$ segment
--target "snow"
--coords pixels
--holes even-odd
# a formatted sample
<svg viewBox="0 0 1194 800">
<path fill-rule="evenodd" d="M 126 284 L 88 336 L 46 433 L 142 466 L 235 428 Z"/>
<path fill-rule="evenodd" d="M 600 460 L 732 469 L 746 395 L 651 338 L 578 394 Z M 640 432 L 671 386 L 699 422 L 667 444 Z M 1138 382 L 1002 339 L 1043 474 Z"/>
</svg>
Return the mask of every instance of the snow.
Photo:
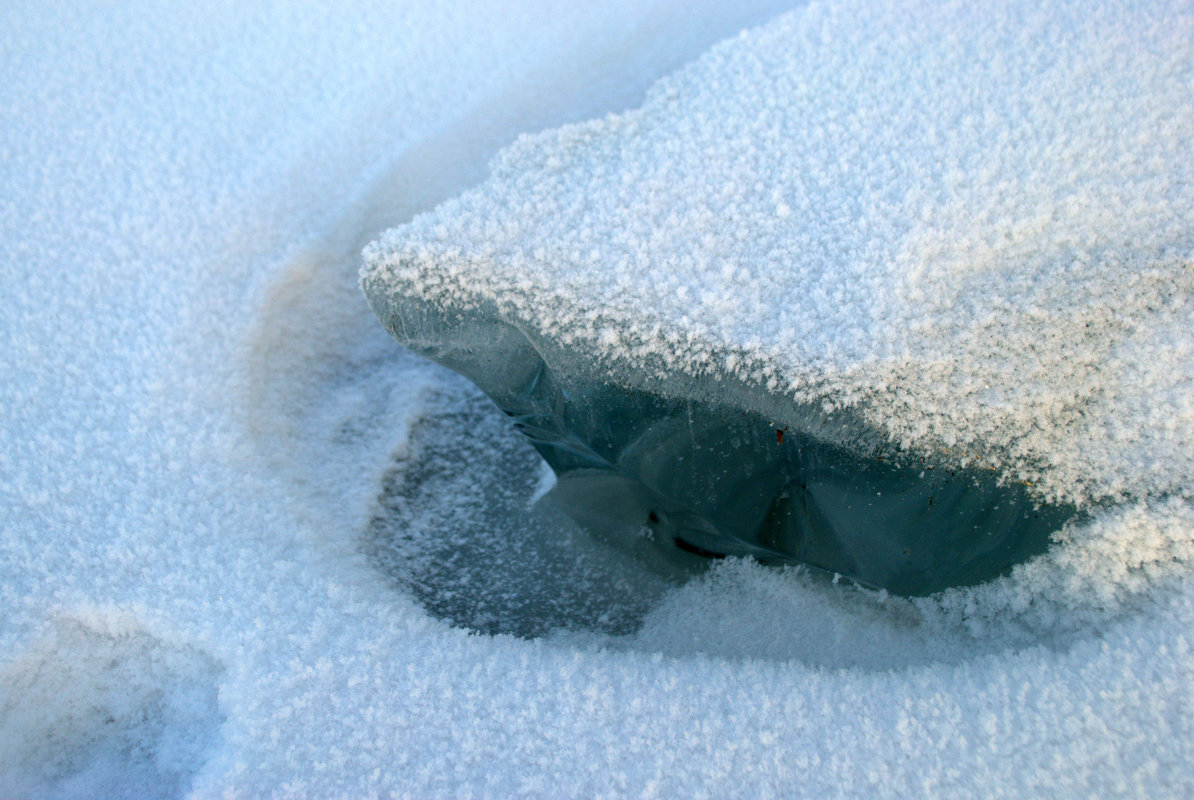
<svg viewBox="0 0 1194 800">
<path fill-rule="evenodd" d="M 895 5 L 832 3 L 802 11 L 729 42 L 655 87 L 642 109 L 521 139 L 498 157 L 488 182 L 370 246 L 365 284 L 379 309 L 393 293 L 451 309 L 496 305 L 499 315 L 540 342 L 568 344 L 562 362 L 597 375 L 614 368 L 629 386 L 649 383 L 672 395 L 693 393 L 688 376 L 727 378 L 805 403 L 853 407 L 888 440 L 922 452 L 954 451 L 1040 485 L 1045 493 L 1076 502 L 1181 492 L 1194 482 L 1194 416 L 1189 405 L 1194 239 L 1193 127 L 1194 19 L 1185 7 L 1110 5 L 1095 15 L 1085 4 L 1015 7 L 993 17 L 987 9 L 935 2 L 911 12 Z"/>
<path fill-rule="evenodd" d="M 105 8 L 12 3 L 0 8 L 0 513 L 0 793 L 18 796 L 693 796 L 1115 795 L 1182 796 L 1191 793 L 1191 686 L 1189 289 L 1189 191 L 1189 7 L 1034 6 L 1023 25 L 1090 45 L 1060 51 L 997 38 L 1018 28 L 1011 9 L 979 24 L 922 9 L 884 27 L 883 10 L 822 4 L 726 45 L 650 93 L 660 127 L 636 112 L 522 141 L 495 162 L 494 181 L 539 181 L 524 161 L 553 139 L 570 140 L 558 183 L 512 239 L 497 216 L 495 247 L 528 245 L 556 201 L 577 201 L 576 184 L 613 144 L 666 149 L 664 196 L 707 174 L 686 148 L 689 104 L 716 100 L 702 112 L 733 121 L 734 87 L 710 96 L 703 81 L 738 58 L 743 88 L 758 86 L 753 60 L 769 37 L 838 35 L 818 46 L 825 70 L 878 57 L 922 18 L 1010 56 L 989 66 L 1054 77 L 1065 102 L 1081 74 L 1091 75 L 1089 119 L 1104 123 L 1065 140 L 1080 167 L 1095 144 L 1116 181 L 1052 200 L 1095 204 L 1072 212 L 1073 249 L 1123 254 L 1122 331 L 1089 344 L 1104 394 L 1067 425 L 1026 444 L 1041 474 L 1079 481 L 1080 492 L 1119 503 L 1006 582 L 916 603 L 826 586 L 806 574 L 731 562 L 650 602 L 637 635 L 612 635 L 599 625 L 559 627 L 536 639 L 471 634 L 427 610 L 368 545 L 386 481 L 418 459 L 419 430 L 479 404 L 459 380 L 393 347 L 356 289 L 359 250 L 381 232 L 485 179 L 485 162 L 518 135 L 636 107 L 650 84 L 743 27 L 768 20 L 780 4 L 743 9 L 662 2 L 589 7 L 571 3 L 239 4 Z M 914 389 L 917 425 L 950 419 L 959 445 L 978 442 L 1028 413 L 1013 392 L 1004 418 L 986 394 L 958 395 L 966 423 L 952 419 L 939 373 L 914 382 L 897 357 L 924 358 L 938 337 L 875 313 L 867 330 L 890 347 L 863 369 L 849 327 L 771 363 L 765 327 L 732 371 L 815 360 L 842 370 L 873 423 L 918 446 L 930 437 L 881 392 L 884 381 Z M 984 285 L 953 286 L 956 267 L 973 248 L 1026 247 L 1042 209 L 1017 203 L 1024 187 L 1056 187 L 1051 150 L 1040 172 L 1019 173 L 998 197 L 975 207 L 922 200 L 931 217 L 884 241 L 907 257 L 946 247 L 923 279 L 897 285 L 879 310 L 897 312 L 915 289 L 981 299 Z M 1111 276 L 1097 257 L 1084 266 L 1090 293 L 1063 293 L 1047 254 L 1025 260 L 1029 300 L 1098 313 Z M 461 498 L 432 493 L 394 522 L 425 558 L 443 531 L 404 523 L 453 513 Z M 464 448 L 453 455 L 480 508 L 511 476 L 471 466 Z M 983 356 L 982 332 L 1018 332 L 1017 307 L 956 341 Z M 1041 379 L 1088 375 L 1089 362 L 1058 357 L 1045 360 Z M 510 507 L 524 507 L 543 475 L 529 459 Z M 1009 57 L 1069 53 L 1075 73 Z M 437 213 L 468 222 L 462 204 L 490 202 L 492 185 Z M 775 219 L 802 220 L 808 205 L 781 195 Z M 1018 374 L 1018 339 L 990 375 Z M 708 252 L 727 257 L 738 251 L 715 225 Z M 1000 243 L 1006 211 L 1027 239 Z M 655 252 L 688 253 L 686 239 L 654 243 Z M 781 48 L 778 75 L 808 52 Z M 1174 258 L 1134 268 L 1149 251 Z M 658 275 L 637 270 L 625 291 Z M 1109 226 L 1094 248 L 1092 218 Z M 946 371 L 963 384 L 989 375 Z M 1066 336 L 1065 316 L 1044 342 Z M 1134 147 L 1160 147 L 1139 164 Z"/>
</svg>

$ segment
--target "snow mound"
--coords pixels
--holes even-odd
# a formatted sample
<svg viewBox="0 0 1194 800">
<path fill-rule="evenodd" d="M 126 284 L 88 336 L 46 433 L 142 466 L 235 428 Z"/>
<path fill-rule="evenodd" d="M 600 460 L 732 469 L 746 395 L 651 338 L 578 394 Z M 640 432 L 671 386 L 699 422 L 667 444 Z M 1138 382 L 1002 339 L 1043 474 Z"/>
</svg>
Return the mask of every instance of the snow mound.
<svg viewBox="0 0 1194 800">
<path fill-rule="evenodd" d="M 813 5 L 722 44 L 691 66 L 655 85 L 642 109 L 521 139 L 496 159 L 488 182 L 385 236 L 366 250 L 363 286 L 383 320 L 402 299 L 445 312 L 494 315 L 555 355 L 567 370 L 673 396 L 707 396 L 808 427 L 806 407 L 845 411 L 819 434 L 873 449 L 888 444 L 955 465 L 979 465 L 1036 487 L 1037 496 L 1080 504 L 1188 494 L 1194 475 L 1194 111 L 1194 12 L 1189 5 L 1113 2 L 1017 2 L 994 9 L 962 3 L 838 3 Z"/>
</svg>

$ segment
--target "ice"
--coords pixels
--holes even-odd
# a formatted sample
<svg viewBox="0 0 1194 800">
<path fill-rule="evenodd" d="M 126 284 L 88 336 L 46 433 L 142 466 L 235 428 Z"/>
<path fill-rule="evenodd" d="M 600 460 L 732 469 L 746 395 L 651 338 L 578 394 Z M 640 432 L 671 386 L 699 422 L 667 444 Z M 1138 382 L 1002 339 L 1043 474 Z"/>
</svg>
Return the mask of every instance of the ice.
<svg viewBox="0 0 1194 800">
<path fill-rule="evenodd" d="M 752 556 L 768 563 L 799 562 L 900 594 L 927 594 L 951 586 L 982 582 L 1046 548 L 1050 537 L 1080 515 L 1075 507 L 1041 503 L 1022 483 L 1001 484 L 991 471 L 964 469 L 895 451 L 884 453 L 823 440 L 839 425 L 858 437 L 862 425 L 816 408 L 794 407 L 773 423 L 749 408 L 781 405 L 765 395 L 744 408 L 681 396 L 677 398 L 601 380 L 599 366 L 576 364 L 564 347 L 531 339 L 494 313 L 478 310 L 468 316 L 400 299 L 377 300 L 386 326 L 404 345 L 466 375 L 496 401 L 557 474 L 550 497 L 592 533 L 660 566 L 665 573 L 693 566 L 685 552 L 703 557 Z M 460 424 L 455 434 L 475 438 L 479 432 Z M 698 397 L 714 393 L 693 384 Z M 644 553 L 644 538 L 658 546 Z"/>
<path fill-rule="evenodd" d="M 384 477 L 377 509 L 363 543 L 366 555 L 381 572 L 412 594 L 431 614 L 477 632 L 511 634 L 527 638 L 546 636 L 561 630 L 581 630 L 617 634 L 632 633 L 669 587 L 668 580 L 579 530 L 548 496 L 552 481 L 544 477 L 544 463 L 491 404 L 460 379 L 437 389 L 426 414 L 411 426 L 408 448 Z"/>
<path fill-rule="evenodd" d="M 1194 419 L 1189 396 L 1192 298 L 1194 167 L 1189 144 L 1194 114 L 1187 97 L 1194 72 L 1187 17 L 1168 22 L 1158 8 L 1115 11 L 1116 25 L 1078 5 L 1059 4 L 1046 14 L 1024 7 L 993 18 L 983 9 L 927 8 L 923 14 L 843 3 L 799 11 L 724 44 L 654 88 L 642 109 L 522 139 L 497 157 L 488 182 L 382 238 L 367 250 L 363 285 L 378 316 L 400 342 L 469 376 L 528 434 L 561 479 L 555 495 L 592 529 L 650 529 L 687 551 L 798 560 L 900 593 L 922 594 L 988 579 L 1032 555 L 1097 508 L 1186 494 L 1194 476 Z M 1172 364 L 1144 378 L 1141 364 Z"/>
</svg>

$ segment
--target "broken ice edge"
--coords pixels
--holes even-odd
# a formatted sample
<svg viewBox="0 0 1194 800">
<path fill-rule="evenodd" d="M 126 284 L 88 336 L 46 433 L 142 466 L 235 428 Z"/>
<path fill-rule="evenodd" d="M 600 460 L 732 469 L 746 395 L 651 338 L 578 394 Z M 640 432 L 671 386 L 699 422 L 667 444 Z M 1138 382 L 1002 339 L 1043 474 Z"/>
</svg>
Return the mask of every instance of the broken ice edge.
<svg viewBox="0 0 1194 800">
<path fill-rule="evenodd" d="M 951 468 L 908 452 L 885 452 L 872 446 L 881 436 L 847 413 L 829 414 L 815 405 L 798 405 L 773 396 L 758 396 L 749 409 L 725 400 L 733 396 L 719 381 L 715 391 L 686 375 L 668 384 L 626 386 L 596 360 L 586 362 L 573 351 L 503 319 L 493 303 L 466 309 L 447 308 L 365 283 L 368 300 L 390 334 L 408 348 L 464 375 L 486 393 L 513 421 L 558 476 L 550 497 L 592 534 L 643 553 L 643 538 L 655 543 L 653 557 L 672 567 L 691 560 L 743 555 L 767 564 L 802 564 L 898 595 L 923 596 L 951 587 L 983 583 L 1047 549 L 1052 535 L 1083 514 L 1074 505 L 1042 502 L 1023 485 L 1000 480 L 996 472 L 973 467 Z"/>
</svg>

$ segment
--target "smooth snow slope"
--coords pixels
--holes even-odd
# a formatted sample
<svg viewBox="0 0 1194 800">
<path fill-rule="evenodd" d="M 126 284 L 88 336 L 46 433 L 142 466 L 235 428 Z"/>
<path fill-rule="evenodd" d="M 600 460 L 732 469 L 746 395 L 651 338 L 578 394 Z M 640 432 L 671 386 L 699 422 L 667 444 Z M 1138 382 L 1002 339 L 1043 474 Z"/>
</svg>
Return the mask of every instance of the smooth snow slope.
<svg viewBox="0 0 1194 800">
<path fill-rule="evenodd" d="M 540 641 L 471 636 L 429 616 L 361 554 L 360 541 L 388 467 L 451 378 L 395 350 L 355 291 L 356 250 L 379 232 L 484 177 L 484 160 L 518 133 L 635 105 L 648 82 L 773 9 L 710 9 L 707 16 L 665 3 L 582 8 L 570 3 L 309 6 L 296 4 L 111 9 L 47 3 L 0 7 L 0 712 L 0 794 L 19 796 L 746 796 L 1101 793 L 1184 796 L 1192 790 L 1190 628 L 1194 610 L 1186 583 L 1141 586 L 1113 615 L 1039 602 L 1026 633 L 984 607 L 971 614 L 825 592 L 802 576 L 731 564 L 658 605 L 637 641 L 578 633 Z M 1130 508 L 1102 539 L 1115 586 L 1136 575 L 1137 549 L 1113 558 L 1131 525 L 1154 526 L 1157 517 Z M 1156 559 L 1190 524 L 1181 505 Z"/>
</svg>

